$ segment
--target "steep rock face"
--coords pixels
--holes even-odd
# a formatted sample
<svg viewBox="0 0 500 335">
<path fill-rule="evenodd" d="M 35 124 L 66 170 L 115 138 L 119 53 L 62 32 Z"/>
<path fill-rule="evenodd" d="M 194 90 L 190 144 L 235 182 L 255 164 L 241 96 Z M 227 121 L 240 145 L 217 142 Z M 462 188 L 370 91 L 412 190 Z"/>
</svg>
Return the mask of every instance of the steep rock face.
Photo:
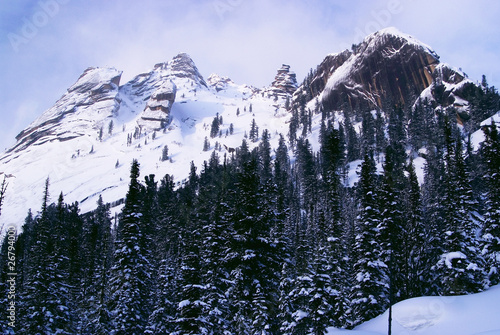
<svg viewBox="0 0 500 335">
<path fill-rule="evenodd" d="M 141 117 L 137 122 L 139 126 L 143 127 L 147 130 L 157 130 L 167 125 L 169 121 L 169 116 L 172 106 L 179 91 L 181 96 L 188 94 L 196 94 L 196 90 L 209 88 L 190 56 L 182 52 L 170 61 L 156 64 L 151 72 L 138 75 L 120 88 L 120 95 L 128 98 L 126 103 L 129 108 L 138 113 L 141 112 Z"/>
<path fill-rule="evenodd" d="M 119 108 L 120 102 L 118 95 L 119 84 L 122 72 L 111 68 L 87 68 L 80 77 L 55 104 L 15 137 L 18 142 L 11 150 L 17 151 L 25 148 L 30 145 L 37 145 L 53 140 L 64 141 L 81 136 L 88 128 L 97 129 L 102 126 L 104 120 L 116 114 Z"/>
<path fill-rule="evenodd" d="M 270 87 L 266 88 L 264 92 L 269 96 L 285 96 L 293 94 L 297 89 L 298 86 L 296 78 L 296 74 L 290 70 L 290 65 L 283 64 L 281 68 L 279 69 L 275 78 Z"/>
<path fill-rule="evenodd" d="M 168 123 L 171 108 L 175 100 L 176 90 L 175 84 L 171 80 L 165 82 L 157 89 L 153 93 L 149 99 L 138 123 L 142 126 L 151 129 L 158 130 L 166 126 Z"/>
<path fill-rule="evenodd" d="M 318 96 L 325 108 L 329 110 L 335 110 L 346 109 L 358 111 L 391 107 L 395 105 L 410 107 L 423 90 L 432 83 L 432 75 L 440 60 L 437 54 L 428 47 L 410 36 L 402 33 L 393 28 L 388 28 L 367 36 L 362 43 L 354 47 L 352 52 L 347 50 L 341 53 L 327 56 L 317 69 L 307 86 L 302 86 L 300 92 L 313 98 Z"/>
</svg>

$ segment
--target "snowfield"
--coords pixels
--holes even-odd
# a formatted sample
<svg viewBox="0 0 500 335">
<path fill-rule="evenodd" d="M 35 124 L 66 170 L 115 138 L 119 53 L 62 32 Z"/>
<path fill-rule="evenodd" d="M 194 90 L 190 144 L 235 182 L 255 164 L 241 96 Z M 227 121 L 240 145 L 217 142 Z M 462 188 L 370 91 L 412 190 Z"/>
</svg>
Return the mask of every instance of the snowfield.
<svg viewBox="0 0 500 335">
<path fill-rule="evenodd" d="M 422 297 L 405 300 L 394 305 L 393 310 L 392 335 L 407 335 L 411 334 L 428 335 L 500 335 L 500 286 L 497 285 L 481 293 L 463 296 L 433 297 Z M 388 334 L 388 310 L 385 313 L 357 327 L 353 330 L 348 330 L 329 328 L 328 334 L 364 335 L 383 334 Z"/>
</svg>

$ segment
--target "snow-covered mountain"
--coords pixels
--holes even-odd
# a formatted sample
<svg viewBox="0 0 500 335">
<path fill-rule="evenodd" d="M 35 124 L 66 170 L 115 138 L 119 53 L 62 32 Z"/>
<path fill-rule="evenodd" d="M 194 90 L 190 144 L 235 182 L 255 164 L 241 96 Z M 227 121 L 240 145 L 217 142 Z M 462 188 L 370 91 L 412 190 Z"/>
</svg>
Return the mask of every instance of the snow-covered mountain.
<svg viewBox="0 0 500 335">
<path fill-rule="evenodd" d="M 260 130 L 268 129 L 271 136 L 271 143 L 275 148 L 280 134 L 286 135 L 289 131 L 290 112 L 285 107 L 291 97 L 293 105 L 306 98 L 307 107 L 313 110 L 317 102 L 333 113 L 336 120 L 342 120 L 342 110 L 357 110 L 382 108 L 394 104 L 412 105 L 420 97 L 438 100 L 436 88 L 440 84 L 439 101 L 443 106 L 454 104 L 467 112 L 467 102 L 461 93 L 467 85 L 474 85 L 463 73 L 439 62 L 439 57 L 431 48 L 413 38 L 390 27 L 368 36 L 361 44 L 337 54 L 328 55 L 298 89 L 296 77 L 288 65 L 282 65 L 270 87 L 260 89 L 246 85 L 238 85 L 227 77 L 212 75 L 205 80 L 188 54 L 179 54 L 170 61 L 155 65 L 150 72 L 139 75 L 120 86 L 121 71 L 110 68 L 88 68 L 55 104 L 18 135 L 16 145 L 0 156 L 0 173 L 10 176 L 0 221 L 21 225 L 29 207 L 35 212 L 40 208 L 45 179 L 49 176 L 53 201 L 61 191 L 67 203 L 78 201 L 83 212 L 94 208 L 99 195 L 108 203 L 118 202 L 126 192 L 131 161 L 134 157 L 140 162 L 142 175 L 154 174 L 160 177 L 170 173 L 179 184 L 188 174 L 191 161 L 199 168 L 215 148 L 222 155 L 230 155 L 234 148 L 240 145 L 254 119 Z M 318 137 L 321 120 L 321 114 L 313 114 L 309 137 L 314 150 L 318 150 Z M 223 119 L 217 136 L 210 138 L 212 121 L 217 115 Z M 161 160 L 163 149 L 167 145 L 169 160 Z M 205 139 L 210 141 L 210 150 L 203 151 Z M 259 144 L 250 142 L 251 147 Z"/>
<path fill-rule="evenodd" d="M 137 158 L 141 163 L 142 175 L 155 174 L 160 177 L 171 173 L 179 183 L 187 176 L 191 160 L 199 167 L 215 147 L 221 150 L 221 155 L 240 145 L 254 118 L 261 130 L 269 128 L 273 143 L 277 143 L 279 133 L 286 134 L 289 115 L 284 108 L 283 95 L 276 100 L 254 87 L 236 84 L 226 77 L 211 74 L 207 84 L 188 54 L 180 54 L 168 62 L 158 64 L 148 73 L 141 74 L 119 87 L 121 72 L 114 69 L 104 68 L 88 68 L 81 76 L 55 104 L 17 136 L 17 144 L 0 157 L 0 172 L 10 175 L 1 221 L 21 225 L 29 207 L 35 212 L 39 209 L 44 182 L 49 176 L 53 201 L 61 191 L 68 203 L 78 201 L 83 212 L 94 208 L 99 195 L 107 202 L 114 202 L 123 197 L 127 189 L 130 165 L 133 158 Z M 210 138 L 210 126 L 217 113 L 224 120 L 219 130 L 220 136 Z M 266 92 L 281 92 L 280 83 L 265 88 Z M 169 160 L 165 161 L 160 160 L 164 146 L 168 146 Z M 205 137 L 210 140 L 210 151 L 202 151 Z"/>
<path fill-rule="evenodd" d="M 316 97 L 326 110 L 343 110 L 360 111 L 368 109 L 389 109 L 396 105 L 404 107 L 412 106 L 416 99 L 434 83 L 447 84 L 445 98 L 446 104 L 461 103 L 460 97 L 464 86 L 472 83 L 462 72 L 439 62 L 439 56 L 430 47 L 411 36 L 403 33 L 394 28 L 386 28 L 368 36 L 359 45 L 353 45 L 352 50 L 346 50 L 340 53 L 327 55 L 323 61 L 306 79 L 304 83 L 295 93 L 296 99 L 301 95 Z M 435 92 L 429 90 L 422 95 L 431 98 Z"/>
</svg>

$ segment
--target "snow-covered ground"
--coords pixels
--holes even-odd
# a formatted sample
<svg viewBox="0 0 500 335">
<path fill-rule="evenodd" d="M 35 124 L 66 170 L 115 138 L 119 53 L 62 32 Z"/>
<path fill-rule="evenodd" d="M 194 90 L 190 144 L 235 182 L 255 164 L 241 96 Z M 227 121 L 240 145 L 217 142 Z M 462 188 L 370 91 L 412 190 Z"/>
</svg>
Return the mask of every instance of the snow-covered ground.
<svg viewBox="0 0 500 335">
<path fill-rule="evenodd" d="M 464 296 L 440 297 L 422 297 L 405 300 L 393 306 L 392 335 L 408 335 L 412 334 L 425 335 L 500 335 L 500 286 L 497 285 L 482 293 Z M 388 333 L 388 310 L 385 313 L 357 327 L 352 331 L 330 328 L 327 335 L 343 334 L 348 335 L 379 335 Z"/>
</svg>

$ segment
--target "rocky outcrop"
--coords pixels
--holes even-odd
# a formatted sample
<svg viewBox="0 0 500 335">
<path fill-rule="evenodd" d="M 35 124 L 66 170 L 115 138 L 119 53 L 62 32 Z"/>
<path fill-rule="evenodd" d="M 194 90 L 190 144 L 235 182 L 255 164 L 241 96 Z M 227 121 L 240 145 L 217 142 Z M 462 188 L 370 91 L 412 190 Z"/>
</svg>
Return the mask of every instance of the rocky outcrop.
<svg viewBox="0 0 500 335">
<path fill-rule="evenodd" d="M 85 70 L 79 78 L 55 104 L 55 105 L 46 111 L 36 120 L 16 136 L 17 143 L 11 150 L 17 151 L 27 147 L 32 144 L 37 145 L 53 140 L 64 141 L 81 136 L 87 129 L 102 126 L 104 120 L 116 114 L 119 108 L 120 102 L 118 95 L 119 85 L 122 72 L 112 68 L 91 68 Z"/>
<path fill-rule="evenodd" d="M 274 81 L 272 82 L 271 86 L 265 89 L 264 92 L 267 96 L 280 96 L 284 97 L 292 94 L 296 91 L 298 86 L 296 78 L 296 74 L 290 70 L 290 65 L 283 64 L 281 68 L 278 71 Z"/>
<path fill-rule="evenodd" d="M 229 84 L 234 84 L 234 82 L 228 77 L 224 76 L 220 76 L 216 74 L 211 74 L 207 79 L 208 84 L 209 86 L 214 88 L 217 92 L 219 92 L 227 88 Z"/>
<path fill-rule="evenodd" d="M 143 112 L 141 114 L 140 120 L 138 121 L 139 125 L 149 129 L 158 130 L 165 127 L 169 122 L 169 117 L 172 106 L 175 100 L 176 92 L 176 85 L 171 81 L 167 81 L 162 84 L 150 97 Z"/>
<path fill-rule="evenodd" d="M 438 106 L 441 108 L 453 107 L 456 111 L 458 123 L 462 123 L 471 118 L 470 101 L 475 97 L 477 90 L 477 86 L 460 70 L 453 68 L 446 64 L 439 64 L 435 69 L 432 75 L 432 84 L 420 94 L 419 101 L 426 100 L 434 106 Z"/>
<path fill-rule="evenodd" d="M 327 56 L 318 67 L 306 85 L 302 85 L 296 94 L 297 98 L 300 93 L 312 98 L 318 97 L 326 110 L 337 110 L 346 109 L 358 112 L 379 108 L 391 108 L 395 105 L 406 107 L 411 107 L 420 93 L 432 83 L 434 70 L 439 63 L 439 58 L 435 52 L 425 45 L 408 35 L 401 33 L 393 28 L 388 28 L 370 35 L 361 43 L 353 47 L 352 51 L 346 50 L 340 53 Z"/>
</svg>

